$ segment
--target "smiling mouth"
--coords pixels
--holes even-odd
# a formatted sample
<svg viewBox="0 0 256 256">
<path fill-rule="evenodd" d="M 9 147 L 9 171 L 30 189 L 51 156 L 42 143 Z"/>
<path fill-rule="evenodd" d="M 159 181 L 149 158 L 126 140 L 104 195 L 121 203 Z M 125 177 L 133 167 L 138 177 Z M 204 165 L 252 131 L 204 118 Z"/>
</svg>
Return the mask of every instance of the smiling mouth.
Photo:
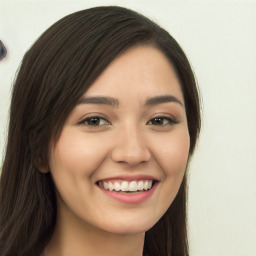
<svg viewBox="0 0 256 256">
<path fill-rule="evenodd" d="M 111 192 L 128 193 L 139 193 L 151 190 L 155 183 L 155 181 L 153 180 L 148 180 L 130 181 L 121 180 L 117 181 L 100 181 L 96 184 L 101 188 L 102 188 Z"/>
</svg>

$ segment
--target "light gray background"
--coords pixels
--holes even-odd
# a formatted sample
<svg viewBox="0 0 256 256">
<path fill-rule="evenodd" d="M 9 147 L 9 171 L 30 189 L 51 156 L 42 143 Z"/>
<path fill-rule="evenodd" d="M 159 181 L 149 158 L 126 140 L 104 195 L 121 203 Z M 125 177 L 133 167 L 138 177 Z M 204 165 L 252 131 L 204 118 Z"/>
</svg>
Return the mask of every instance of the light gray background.
<svg viewBox="0 0 256 256">
<path fill-rule="evenodd" d="M 72 12 L 93 6 L 115 4 L 132 8 L 152 18 L 170 32 L 179 42 L 189 57 L 197 77 L 203 99 L 203 128 L 199 145 L 190 168 L 189 213 L 189 227 L 191 256 L 256 256 L 256 169 L 254 161 L 256 157 L 256 110 L 256 1 L 159 1 L 154 0 L 104 1 L 88 1 L 34 0 L 28 1 L 0 0 L 0 39 L 4 41 L 9 51 L 8 57 L 0 63 L 0 155 L 2 159 L 6 134 L 7 118 L 11 86 L 15 77 L 15 73 L 23 55 L 39 35 L 53 23 L 62 17 Z"/>
</svg>

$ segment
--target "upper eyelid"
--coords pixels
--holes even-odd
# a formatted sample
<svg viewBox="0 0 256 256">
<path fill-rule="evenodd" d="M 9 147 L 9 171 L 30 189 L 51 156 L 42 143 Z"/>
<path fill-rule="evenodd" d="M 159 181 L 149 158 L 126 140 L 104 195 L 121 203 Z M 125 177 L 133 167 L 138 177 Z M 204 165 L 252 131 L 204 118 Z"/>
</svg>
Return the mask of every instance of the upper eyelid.
<svg viewBox="0 0 256 256">
<path fill-rule="evenodd" d="M 158 118 L 159 119 L 165 119 L 173 123 L 174 124 L 178 124 L 179 122 L 177 119 L 169 116 L 157 116 L 152 118 L 146 123 L 148 123 L 153 120 Z"/>
<path fill-rule="evenodd" d="M 170 119 L 176 121 L 178 121 L 178 116 L 176 115 L 172 115 L 174 114 L 160 112 L 160 113 L 155 114 L 151 116 L 150 120 L 154 119 L 155 118 L 163 118 Z"/>
<path fill-rule="evenodd" d="M 78 122 L 84 121 L 84 120 L 92 118 L 101 118 L 106 120 L 109 121 L 107 117 L 104 115 L 100 113 L 88 113 L 90 114 L 86 114 L 81 117 L 82 118 L 79 118 Z"/>
<path fill-rule="evenodd" d="M 150 105 L 149 108 L 145 109 L 141 109 L 142 115 L 142 116 L 147 117 L 145 116 L 152 117 L 160 115 L 171 117 L 175 119 L 176 116 L 182 116 L 183 114 L 180 110 L 176 108 L 176 104 L 171 106 L 169 105 L 162 105 L 161 103 L 161 106 L 157 105 Z M 116 120 L 118 117 L 119 111 L 111 108 L 110 109 L 105 107 L 106 106 L 99 105 L 101 106 L 94 106 L 96 105 L 91 106 L 90 104 L 83 104 L 77 113 L 81 113 L 84 112 L 84 115 L 79 118 L 80 120 L 88 115 L 89 116 L 99 116 L 105 118 L 113 117 L 114 116 Z"/>
<path fill-rule="evenodd" d="M 103 116 L 96 113 L 93 113 L 88 116 L 84 116 L 78 123 L 78 124 L 82 124 L 87 120 L 94 118 L 104 119 L 106 121 L 110 124 L 112 124 L 109 120 L 109 119 Z M 180 122 L 177 119 L 172 116 L 168 115 L 168 116 L 166 115 L 160 114 L 150 118 L 146 123 L 147 124 L 151 121 L 155 119 L 155 118 L 159 118 L 166 119 L 174 123 L 174 124 L 178 124 Z"/>
<path fill-rule="evenodd" d="M 85 125 L 85 123 L 86 121 L 91 119 L 96 118 L 102 119 L 109 123 L 110 124 L 105 124 L 107 125 L 111 124 L 110 120 L 109 122 L 108 119 L 105 118 L 100 116 L 90 116 L 88 117 L 83 118 L 77 123 L 80 127 L 80 125 Z M 86 125 L 88 126 L 92 126 L 93 128 L 93 125 Z M 94 128 L 98 126 L 96 125 L 95 126 Z M 104 125 L 99 125 L 99 126 L 103 126 Z"/>
</svg>

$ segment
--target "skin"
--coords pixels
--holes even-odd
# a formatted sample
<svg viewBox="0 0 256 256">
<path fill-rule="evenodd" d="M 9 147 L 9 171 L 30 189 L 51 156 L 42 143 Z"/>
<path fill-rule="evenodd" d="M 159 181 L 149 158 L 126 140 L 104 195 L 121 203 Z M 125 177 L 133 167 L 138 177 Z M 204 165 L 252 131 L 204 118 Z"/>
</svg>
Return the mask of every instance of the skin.
<svg viewBox="0 0 256 256">
<path fill-rule="evenodd" d="M 77 256 L 101 255 L 142 256 L 145 231 L 149 229 L 161 218 L 176 196 L 184 175 L 189 153 L 189 136 L 184 101 L 179 81 L 170 62 L 158 49 L 150 46 L 139 46 L 129 50 L 114 60 L 94 83 L 85 94 L 84 98 L 98 96 L 115 98 L 119 103 L 114 105 L 87 103 L 83 100 L 76 106 L 68 117 L 62 131 L 60 138 L 50 153 L 50 169 L 57 191 L 58 212 L 56 228 L 53 237 L 46 248 L 43 255 L 71 255 L 75 252 Z M 150 175 L 158 181 L 154 193 L 148 198 L 139 203 L 129 204 L 121 202 L 105 194 L 97 185 L 97 181 L 118 176 L 135 176 L 138 175 Z M 164 95 L 173 95 L 177 101 L 158 102 L 157 104 L 144 104 L 149 98 Z M 94 116 L 101 117 L 103 119 L 88 119 Z M 171 123 L 168 118 L 176 121 Z"/>
</svg>

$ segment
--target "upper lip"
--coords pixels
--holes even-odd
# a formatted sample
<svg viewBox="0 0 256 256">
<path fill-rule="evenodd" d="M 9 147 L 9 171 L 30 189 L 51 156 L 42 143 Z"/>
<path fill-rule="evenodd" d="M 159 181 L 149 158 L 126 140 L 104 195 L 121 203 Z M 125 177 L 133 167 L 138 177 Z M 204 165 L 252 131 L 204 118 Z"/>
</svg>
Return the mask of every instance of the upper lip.
<svg viewBox="0 0 256 256">
<path fill-rule="evenodd" d="M 120 175 L 118 176 L 109 177 L 101 179 L 96 182 L 97 183 L 101 181 L 120 180 L 131 181 L 150 180 L 157 181 L 158 181 L 160 180 L 155 177 L 148 175 Z"/>
</svg>

